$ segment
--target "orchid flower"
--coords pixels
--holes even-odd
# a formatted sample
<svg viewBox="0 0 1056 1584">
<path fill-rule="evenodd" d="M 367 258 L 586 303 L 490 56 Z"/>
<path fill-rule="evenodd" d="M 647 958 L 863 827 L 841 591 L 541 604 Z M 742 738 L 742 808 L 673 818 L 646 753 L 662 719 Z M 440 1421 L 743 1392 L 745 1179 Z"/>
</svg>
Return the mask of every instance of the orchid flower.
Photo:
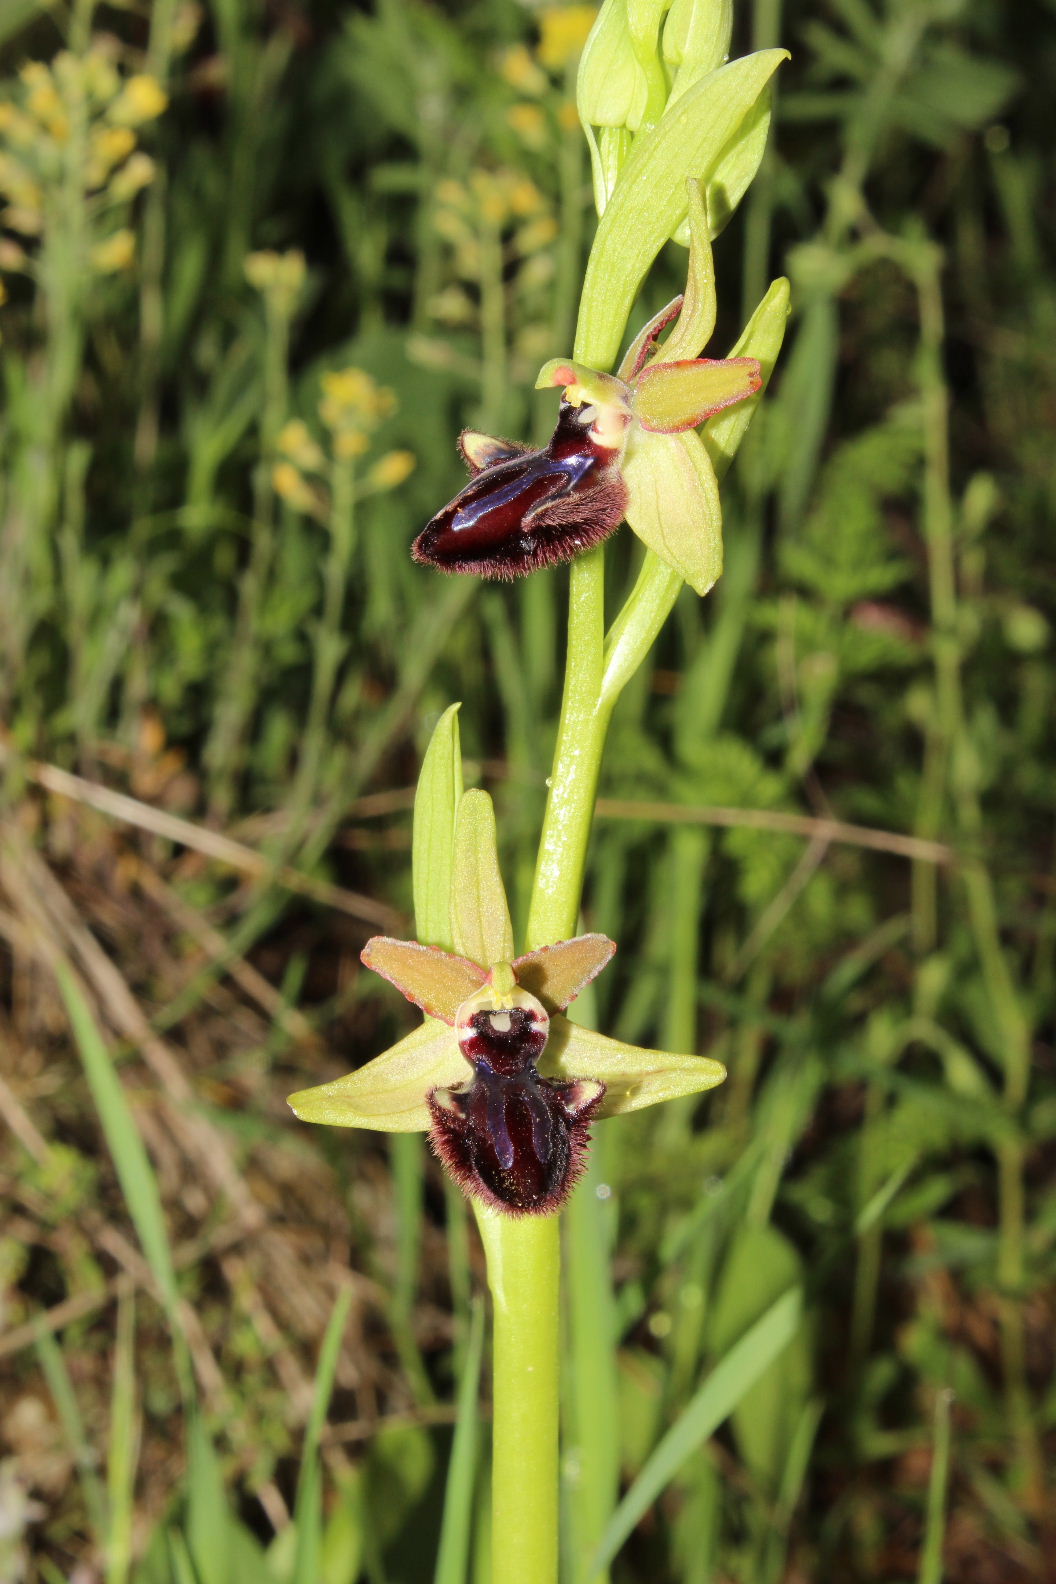
<svg viewBox="0 0 1056 1584">
<path fill-rule="evenodd" d="M 608 1038 L 564 1017 L 566 1008 L 608 963 L 616 948 L 605 935 L 589 933 L 514 957 L 509 912 L 498 870 L 490 798 L 472 790 L 459 799 L 457 848 L 451 895 L 456 952 L 417 942 L 375 936 L 363 949 L 363 964 L 389 981 L 426 1015 L 421 1026 L 357 1071 L 289 1097 L 292 1110 L 304 1121 L 398 1132 L 428 1130 L 436 1153 L 463 1190 L 492 1208 L 514 1215 L 552 1213 L 564 1203 L 585 1166 L 591 1121 L 712 1088 L 726 1076 L 721 1063 L 707 1058 L 645 1049 Z"/>
<path fill-rule="evenodd" d="M 721 511 L 715 467 L 697 430 L 708 418 L 759 393 L 763 382 L 761 363 L 754 357 L 710 359 L 699 356 L 714 330 L 716 307 L 708 222 L 700 183 L 689 182 L 690 259 L 686 291 L 644 326 L 614 376 L 567 359 L 553 359 L 542 368 L 536 386 L 563 388 L 556 430 L 542 450 L 468 430 L 460 438 L 460 450 L 473 475 L 462 491 L 425 527 L 412 546 L 414 558 L 449 571 L 468 572 L 492 578 L 513 578 L 574 557 L 608 537 L 624 518 L 647 546 L 703 596 L 722 570 Z M 671 326 L 666 341 L 658 347 L 658 338 Z"/>
</svg>

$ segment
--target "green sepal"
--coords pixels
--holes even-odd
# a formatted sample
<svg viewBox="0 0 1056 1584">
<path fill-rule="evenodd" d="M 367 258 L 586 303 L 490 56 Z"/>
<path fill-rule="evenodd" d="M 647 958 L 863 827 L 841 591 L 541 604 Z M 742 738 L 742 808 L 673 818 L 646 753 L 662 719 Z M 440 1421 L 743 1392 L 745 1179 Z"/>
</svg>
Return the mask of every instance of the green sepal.
<svg viewBox="0 0 1056 1584">
<path fill-rule="evenodd" d="M 538 1065 L 542 1076 L 564 1080 L 591 1079 L 605 1084 L 606 1092 L 597 1114 L 601 1118 L 637 1110 L 660 1102 L 700 1093 L 719 1085 L 727 1075 L 724 1065 L 710 1058 L 652 1050 L 628 1045 L 584 1028 L 559 1015 L 551 1019 L 548 1044 Z"/>
<path fill-rule="evenodd" d="M 761 382 L 756 395 L 712 419 L 702 431 L 702 439 L 720 478 L 726 472 L 758 407 L 760 398 L 769 381 L 786 332 L 790 305 L 790 287 L 787 279 L 781 278 L 773 282 L 730 353 L 731 358 L 749 356 L 759 361 Z"/>
<path fill-rule="evenodd" d="M 576 400 L 578 405 L 588 402 L 604 406 L 626 406 L 629 393 L 623 381 L 612 375 L 599 372 L 582 364 L 566 359 L 557 358 L 548 361 L 540 371 L 536 381 L 535 389 L 559 387 L 572 392 L 569 400 Z"/>
<path fill-rule="evenodd" d="M 760 365 L 754 358 L 666 362 L 644 369 L 635 383 L 632 411 L 644 430 L 669 434 L 697 428 L 707 419 L 758 392 L 762 382 Z"/>
<path fill-rule="evenodd" d="M 429 1018 L 421 1026 L 385 1052 L 352 1073 L 338 1079 L 291 1095 L 287 1102 L 302 1121 L 391 1132 L 425 1131 L 432 1123 L 425 1097 L 432 1088 L 457 1085 L 472 1075 L 448 1025 Z"/>
<path fill-rule="evenodd" d="M 461 704 L 452 704 L 438 720 L 423 760 L 414 801 L 412 848 L 413 895 L 417 937 L 421 941 L 449 949 L 452 944 L 450 916 L 451 883 L 454 864 L 454 842 L 456 813 L 463 787 L 458 714 Z"/>
<path fill-rule="evenodd" d="M 482 790 L 472 790 L 462 795 L 456 816 L 455 855 L 451 897 L 451 924 L 455 950 L 459 955 L 485 967 L 501 962 L 511 962 L 514 955 L 512 923 L 499 867 L 494 809 L 490 796 Z"/>
<path fill-rule="evenodd" d="M 714 227 L 715 200 L 711 185 L 711 172 L 719 165 L 787 51 L 777 49 L 758 52 L 727 64 L 700 81 L 667 111 L 653 130 L 639 134 L 620 174 L 620 181 L 599 223 L 585 275 L 574 357 L 587 365 L 609 367 L 615 360 L 631 308 L 648 270 L 667 238 L 679 227 L 687 213 L 686 181 L 689 176 L 702 175 L 709 190 L 709 209 Z"/>
<path fill-rule="evenodd" d="M 678 573 L 700 596 L 707 593 L 721 574 L 723 563 L 720 498 L 715 470 L 700 437 L 691 430 L 677 434 L 637 433 L 632 450 L 623 462 L 623 474 L 629 493 L 626 518 L 633 531 L 670 568 Z"/>
</svg>

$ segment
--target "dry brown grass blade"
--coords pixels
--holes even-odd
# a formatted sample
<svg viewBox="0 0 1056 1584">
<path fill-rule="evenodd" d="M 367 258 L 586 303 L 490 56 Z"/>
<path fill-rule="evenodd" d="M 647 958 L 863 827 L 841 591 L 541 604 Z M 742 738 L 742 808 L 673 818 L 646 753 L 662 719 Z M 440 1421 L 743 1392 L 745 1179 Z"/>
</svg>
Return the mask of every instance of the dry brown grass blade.
<svg viewBox="0 0 1056 1584">
<path fill-rule="evenodd" d="M 939 842 L 837 820 L 774 810 L 757 810 L 718 806 L 690 806 L 660 801 L 600 798 L 597 803 L 597 815 L 613 819 L 653 821 L 658 823 L 711 825 L 730 828 L 745 827 L 797 835 L 813 841 L 857 846 L 938 865 L 955 864 L 957 856 L 953 849 Z"/>
<path fill-rule="evenodd" d="M 71 958 L 90 985 L 110 1027 L 138 1048 L 172 1103 L 172 1126 L 205 1178 L 226 1195 L 241 1224 L 251 1230 L 262 1226 L 266 1216 L 233 1163 L 229 1140 L 205 1117 L 193 1114 L 196 1095 L 176 1055 L 153 1028 L 123 976 L 83 922 L 62 886 L 23 833 L 9 822 L 0 828 L 0 874 L 8 896 L 26 923 L 37 954 L 53 972 L 59 963 Z"/>
<path fill-rule="evenodd" d="M 285 889 L 341 911 L 368 924 L 390 932 L 400 929 L 403 922 L 401 913 L 369 897 L 304 874 L 288 865 L 276 865 L 265 855 L 225 835 L 50 764 L 26 761 L 21 767 L 28 780 L 50 792 L 91 807 L 104 814 L 198 852 L 226 866 L 257 879 L 270 881 Z M 0 745 L 0 765 L 6 760 L 6 752 Z"/>
<path fill-rule="evenodd" d="M 194 940 L 209 958 L 223 963 L 225 973 L 276 1023 L 295 1041 L 305 1043 L 317 1040 L 318 1035 L 304 1015 L 286 1003 L 277 989 L 246 959 L 232 952 L 226 939 L 199 910 L 186 901 L 149 865 L 141 864 L 136 869 L 136 883 L 168 913 L 177 926 Z"/>
</svg>

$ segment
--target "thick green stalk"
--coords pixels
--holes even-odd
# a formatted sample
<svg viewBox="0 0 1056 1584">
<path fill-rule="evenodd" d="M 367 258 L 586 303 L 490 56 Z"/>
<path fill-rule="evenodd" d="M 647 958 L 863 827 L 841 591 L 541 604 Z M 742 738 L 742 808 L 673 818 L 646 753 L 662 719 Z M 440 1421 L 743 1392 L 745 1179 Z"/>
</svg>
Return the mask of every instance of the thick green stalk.
<svg viewBox="0 0 1056 1584">
<path fill-rule="evenodd" d="M 485 1251 L 493 1309 L 494 1398 L 492 1452 L 492 1584 L 556 1584 L 558 1567 L 559 1222 L 557 1216 L 512 1218 L 474 1203 Z"/>
<path fill-rule="evenodd" d="M 546 810 L 538 854 L 527 932 L 528 950 L 575 934 L 600 764 L 612 704 L 602 702 L 604 650 L 604 552 L 601 548 L 573 562 L 570 571 L 569 615 L 565 686 Z"/>
</svg>

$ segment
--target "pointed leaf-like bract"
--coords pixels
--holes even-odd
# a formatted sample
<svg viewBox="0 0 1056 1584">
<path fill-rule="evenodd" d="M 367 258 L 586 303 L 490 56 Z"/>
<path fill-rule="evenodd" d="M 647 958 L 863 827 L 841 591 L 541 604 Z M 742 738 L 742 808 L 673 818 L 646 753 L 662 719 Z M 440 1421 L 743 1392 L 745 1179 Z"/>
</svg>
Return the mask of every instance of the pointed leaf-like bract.
<svg viewBox="0 0 1056 1584">
<path fill-rule="evenodd" d="M 456 819 L 455 862 L 452 886 L 452 931 L 456 952 L 472 962 L 486 967 L 513 960 L 514 952 L 512 924 L 498 861 L 495 817 L 491 797 L 482 790 L 472 790 L 462 795 Z"/>
<path fill-rule="evenodd" d="M 623 466 L 629 495 L 626 517 L 632 529 L 665 564 L 680 574 L 700 596 L 707 593 L 722 572 L 721 506 L 715 470 L 699 437 L 692 430 L 681 434 L 641 434 Z"/>
<path fill-rule="evenodd" d="M 706 180 L 751 113 L 771 76 L 788 52 L 776 49 L 762 51 L 732 62 L 702 79 L 666 111 L 655 128 L 639 135 L 622 170 L 618 185 L 599 222 L 584 281 L 574 357 L 585 364 L 606 367 L 614 363 L 631 307 L 648 270 L 668 237 L 677 229 L 687 211 L 685 179 L 702 174 Z"/>
<path fill-rule="evenodd" d="M 616 949 L 615 943 L 602 934 L 587 934 L 527 953 L 514 962 L 513 968 L 518 984 L 542 1001 L 549 1011 L 562 1011 L 595 978 L 611 959 Z"/>
<path fill-rule="evenodd" d="M 296 1116 L 307 1122 L 397 1132 L 425 1131 L 432 1123 L 426 1095 L 434 1088 L 455 1086 L 467 1077 L 467 1066 L 447 1024 L 429 1019 L 390 1049 L 352 1073 L 325 1084 L 295 1093 L 287 1099 Z"/>
<path fill-rule="evenodd" d="M 462 790 L 462 769 L 458 720 L 459 704 L 453 704 L 443 713 L 434 730 L 422 764 L 414 802 L 412 850 L 413 890 L 417 940 L 447 949 L 451 948 L 450 901 L 454 856 L 455 817 Z"/>
<path fill-rule="evenodd" d="M 484 985 L 487 975 L 480 965 L 463 957 L 417 942 L 384 937 L 374 937 L 368 941 L 361 954 L 363 964 L 389 981 L 409 1000 L 422 1009 L 427 1015 L 453 1026 L 458 1007 Z"/>
<path fill-rule="evenodd" d="M 699 427 L 703 422 L 726 408 L 755 394 L 761 388 L 762 378 L 759 362 L 752 358 L 715 360 L 705 359 L 657 364 L 643 370 L 636 383 L 633 405 L 635 417 L 644 429 L 653 432 L 678 433 Z"/>
<path fill-rule="evenodd" d="M 722 1064 L 710 1058 L 659 1051 L 627 1045 L 576 1025 L 559 1016 L 551 1020 L 550 1039 L 539 1065 L 540 1074 L 551 1079 L 592 1079 L 605 1085 L 605 1094 L 595 1115 L 600 1118 L 634 1111 L 663 1101 L 704 1092 L 720 1084 L 727 1074 Z"/>
</svg>

